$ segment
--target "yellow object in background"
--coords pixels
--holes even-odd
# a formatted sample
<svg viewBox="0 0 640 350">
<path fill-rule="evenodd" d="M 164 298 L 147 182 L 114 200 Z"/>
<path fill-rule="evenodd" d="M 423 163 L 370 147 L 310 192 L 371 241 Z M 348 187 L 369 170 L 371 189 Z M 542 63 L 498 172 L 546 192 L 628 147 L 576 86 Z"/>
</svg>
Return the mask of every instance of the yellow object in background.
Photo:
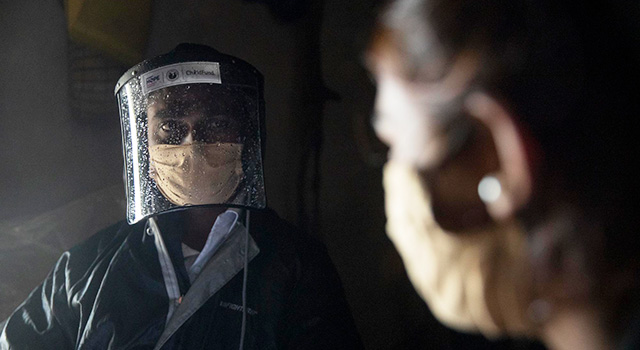
<svg viewBox="0 0 640 350">
<path fill-rule="evenodd" d="M 114 1 L 94 0 L 65 0 L 65 11 L 67 18 L 69 35 L 72 40 L 98 50 L 127 65 L 132 65 L 141 61 L 146 48 L 151 14 L 151 0 L 118 0 Z"/>
</svg>

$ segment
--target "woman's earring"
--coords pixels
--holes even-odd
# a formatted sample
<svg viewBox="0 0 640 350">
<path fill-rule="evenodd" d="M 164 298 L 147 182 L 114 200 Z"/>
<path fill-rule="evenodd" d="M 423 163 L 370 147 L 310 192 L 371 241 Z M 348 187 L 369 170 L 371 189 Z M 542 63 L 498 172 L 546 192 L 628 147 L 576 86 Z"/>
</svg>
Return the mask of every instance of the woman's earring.
<svg viewBox="0 0 640 350">
<path fill-rule="evenodd" d="M 505 182 L 498 174 L 489 174 L 482 178 L 478 185 L 478 196 L 484 203 L 489 214 L 495 219 L 500 220 L 505 218 L 512 214 L 513 210 L 512 194 Z"/>
<path fill-rule="evenodd" d="M 496 202 L 502 195 L 503 187 L 500 181 L 496 176 L 492 175 L 485 175 L 481 180 L 478 185 L 478 194 L 481 200 L 486 204 L 491 204 Z"/>
</svg>

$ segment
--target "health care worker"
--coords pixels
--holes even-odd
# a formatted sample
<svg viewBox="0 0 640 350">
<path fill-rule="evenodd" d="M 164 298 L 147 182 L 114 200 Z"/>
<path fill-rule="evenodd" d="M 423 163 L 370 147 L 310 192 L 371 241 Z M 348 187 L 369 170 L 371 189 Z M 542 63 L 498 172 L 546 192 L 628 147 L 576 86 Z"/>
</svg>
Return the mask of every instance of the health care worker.
<svg viewBox="0 0 640 350">
<path fill-rule="evenodd" d="M 263 77 L 251 64 L 203 45 L 181 44 L 172 51 L 134 66 L 121 77 L 115 89 L 120 111 L 124 155 L 128 223 L 121 222 L 102 231 L 62 255 L 48 276 L 17 309 L 7 321 L 0 339 L 0 349 L 357 349 L 362 347 L 345 299 L 339 277 L 324 247 L 291 227 L 266 206 L 262 164 L 264 133 Z"/>
</svg>

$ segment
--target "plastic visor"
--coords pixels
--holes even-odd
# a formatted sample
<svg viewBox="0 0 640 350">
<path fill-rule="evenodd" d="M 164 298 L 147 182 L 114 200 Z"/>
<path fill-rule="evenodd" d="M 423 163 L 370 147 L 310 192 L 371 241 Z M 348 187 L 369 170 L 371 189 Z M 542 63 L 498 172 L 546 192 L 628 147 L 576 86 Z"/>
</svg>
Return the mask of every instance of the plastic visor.
<svg viewBox="0 0 640 350">
<path fill-rule="evenodd" d="M 216 205 L 255 208 L 264 208 L 266 204 L 262 164 L 260 129 L 263 111 L 260 87 L 241 84 L 225 84 L 217 62 L 186 62 L 158 68 L 129 80 L 116 94 L 120 110 L 127 195 L 127 220 L 131 224 L 153 215 L 186 207 Z"/>
</svg>

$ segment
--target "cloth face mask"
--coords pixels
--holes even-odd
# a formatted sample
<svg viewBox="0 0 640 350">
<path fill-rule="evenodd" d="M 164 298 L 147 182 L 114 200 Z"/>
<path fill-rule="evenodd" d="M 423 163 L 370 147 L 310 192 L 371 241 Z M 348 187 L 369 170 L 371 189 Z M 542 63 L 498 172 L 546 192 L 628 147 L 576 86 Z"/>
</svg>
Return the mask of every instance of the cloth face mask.
<svg viewBox="0 0 640 350">
<path fill-rule="evenodd" d="M 181 206 L 225 203 L 235 192 L 243 177 L 243 173 L 241 156 L 243 145 L 238 143 L 215 143 L 216 144 L 160 145 L 153 146 L 149 149 L 150 157 L 150 177 L 154 179 L 160 192 L 171 202 Z"/>
<path fill-rule="evenodd" d="M 389 160 L 384 170 L 385 203 L 387 218 L 387 234 L 401 255 L 409 277 L 416 290 L 427 303 L 436 317 L 446 325 L 465 331 L 478 331 L 491 338 L 505 333 L 528 335 L 532 329 L 525 312 L 530 302 L 532 279 L 525 248 L 526 238 L 517 222 L 506 222 L 467 232 L 446 232 L 437 223 L 432 215 L 430 199 L 417 171 L 412 167 Z"/>
</svg>

